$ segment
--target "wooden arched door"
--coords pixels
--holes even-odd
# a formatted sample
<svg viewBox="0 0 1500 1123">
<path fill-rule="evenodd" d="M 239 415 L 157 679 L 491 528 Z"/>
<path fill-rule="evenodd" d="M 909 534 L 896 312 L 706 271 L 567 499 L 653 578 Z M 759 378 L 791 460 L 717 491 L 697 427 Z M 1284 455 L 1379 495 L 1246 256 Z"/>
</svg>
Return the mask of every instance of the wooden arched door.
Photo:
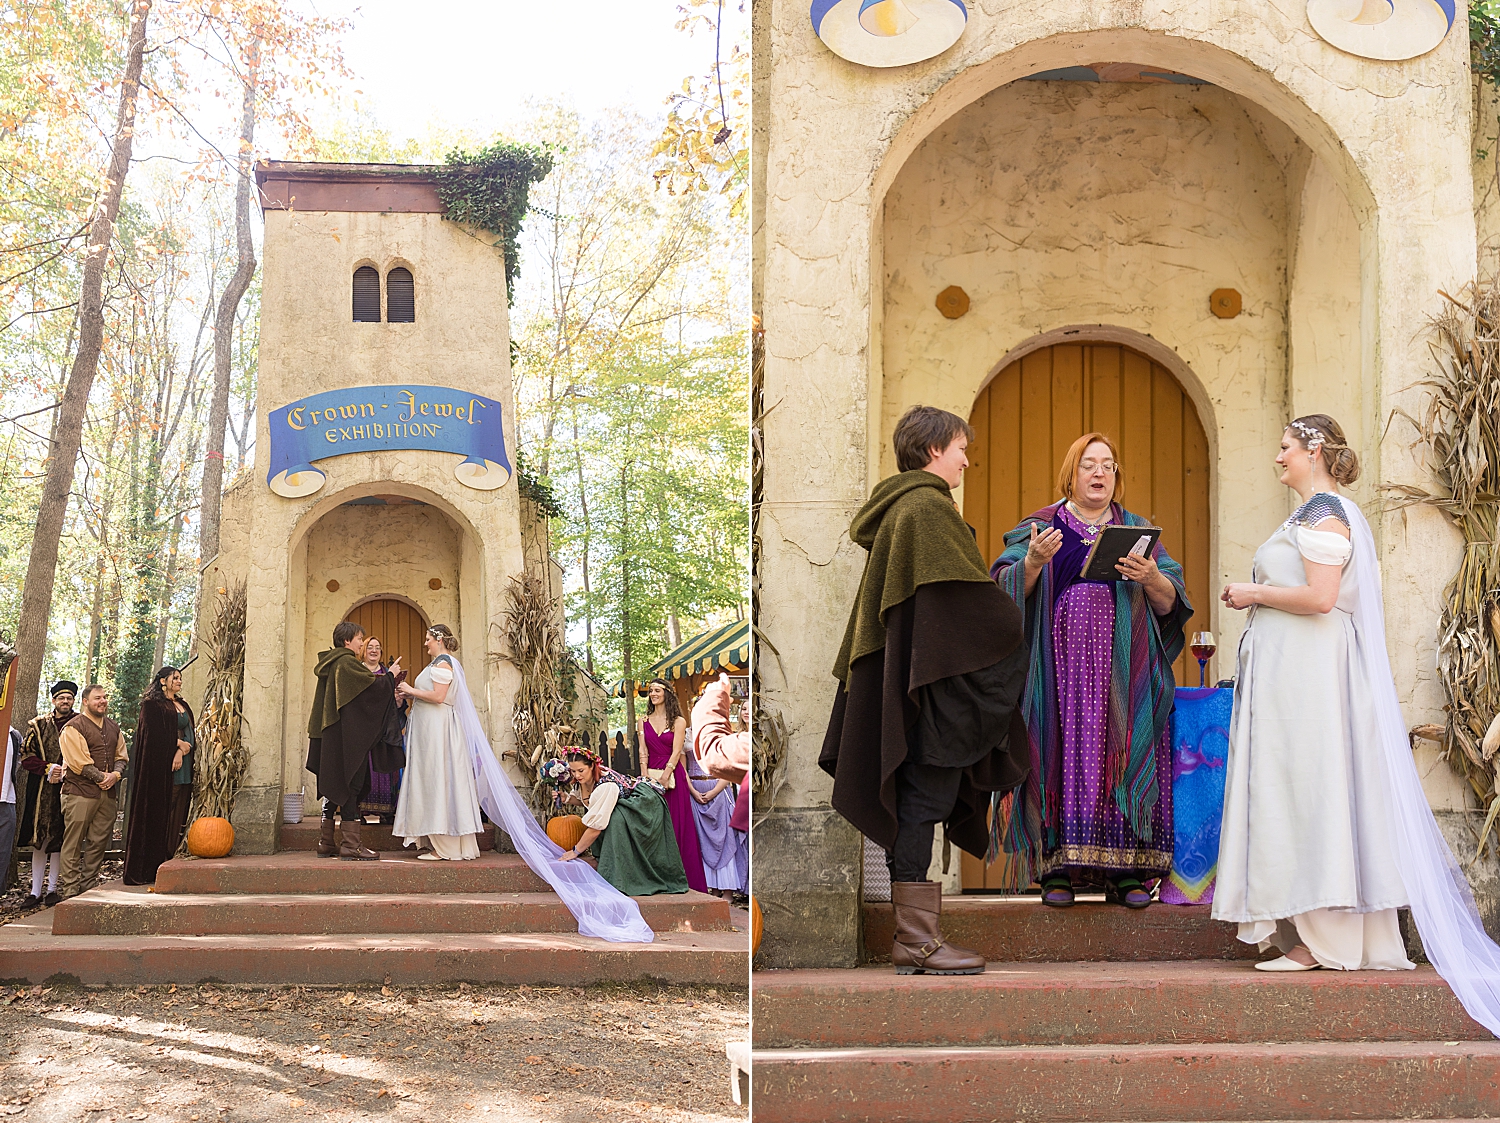
<svg viewBox="0 0 1500 1123">
<path fill-rule="evenodd" d="M 345 618 L 362 626 L 367 636 L 379 637 L 382 645 L 382 660 L 388 664 L 401 655 L 401 666 L 409 671 L 408 680 L 413 682 L 416 676 L 430 661 L 423 644 L 428 623 L 419 610 L 404 600 L 394 597 L 382 597 L 361 602 L 349 611 Z"/>
<path fill-rule="evenodd" d="M 1045 346 L 1006 366 L 977 396 L 969 421 L 977 434 L 969 450 L 963 490 L 964 518 L 975 528 L 981 552 L 990 563 L 1003 551 L 1003 536 L 1026 515 L 1060 498 L 1056 486 L 1060 463 L 1072 442 L 1085 431 L 1109 434 L 1119 446 L 1127 508 L 1163 527 L 1163 548 L 1184 567 L 1188 596 L 1196 611 L 1189 630 L 1210 629 L 1210 471 L 1208 441 L 1194 405 L 1172 373 L 1142 354 L 1121 345 L 1080 343 Z M 964 855 L 964 888 L 984 889 L 986 879 L 983 863 Z M 1185 649 L 1175 668 L 1179 685 L 1197 685 L 1197 663 Z"/>
</svg>

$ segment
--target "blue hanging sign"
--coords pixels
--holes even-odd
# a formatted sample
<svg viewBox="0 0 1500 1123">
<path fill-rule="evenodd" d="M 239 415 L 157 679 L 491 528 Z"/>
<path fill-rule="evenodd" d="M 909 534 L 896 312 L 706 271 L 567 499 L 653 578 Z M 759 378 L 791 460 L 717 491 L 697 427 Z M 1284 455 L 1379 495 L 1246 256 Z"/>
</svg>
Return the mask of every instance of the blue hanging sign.
<svg viewBox="0 0 1500 1123">
<path fill-rule="evenodd" d="M 481 490 L 494 490 L 504 485 L 513 473 L 504 444 L 501 404 L 495 400 L 450 388 L 406 385 L 337 389 L 309 396 L 270 412 L 270 465 L 266 483 L 275 494 L 296 499 L 317 492 L 326 478 L 312 463 L 331 457 L 407 449 L 452 452 L 465 458 L 455 468 L 455 476 L 464 485 Z"/>
</svg>

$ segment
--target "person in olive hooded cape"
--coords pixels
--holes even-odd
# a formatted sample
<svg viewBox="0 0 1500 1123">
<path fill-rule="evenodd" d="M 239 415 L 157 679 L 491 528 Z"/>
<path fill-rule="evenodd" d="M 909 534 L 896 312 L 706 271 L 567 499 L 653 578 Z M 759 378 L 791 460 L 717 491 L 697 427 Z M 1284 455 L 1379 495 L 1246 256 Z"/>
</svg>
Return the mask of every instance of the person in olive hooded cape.
<svg viewBox="0 0 1500 1123">
<path fill-rule="evenodd" d="M 850 538 L 870 552 L 834 672 L 840 683 L 818 764 L 834 778 L 832 805 L 861 832 L 887 850 L 896 930 L 892 956 L 897 973 L 970 974 L 984 971 L 983 956 L 945 943 L 940 931 L 941 884 L 927 880 L 936 822 L 944 822 L 945 838 L 982 860 L 988 847 L 987 813 L 992 793 L 1013 790 L 1025 780 L 1030 764 L 1018 703 L 1028 670 L 1020 608 L 996 586 L 951 494 L 968 462 L 964 453 L 973 433 L 962 417 L 917 405 L 899 420 L 894 437 L 900 473 L 881 481 L 851 524 Z"/>
<path fill-rule="evenodd" d="M 395 675 L 375 675 L 362 662 L 366 634 L 360 625 L 344 620 L 334 628 L 332 649 L 320 652 L 315 669 L 317 683 L 308 730 L 310 745 L 306 768 L 318 777 L 319 794 L 325 798 L 317 854 L 347 860 L 375 860 L 379 855 L 361 845 L 359 801 L 368 794 L 371 769 L 390 773 L 405 767 L 394 689 Z M 334 846 L 334 811 L 340 815 L 340 839 Z"/>
</svg>

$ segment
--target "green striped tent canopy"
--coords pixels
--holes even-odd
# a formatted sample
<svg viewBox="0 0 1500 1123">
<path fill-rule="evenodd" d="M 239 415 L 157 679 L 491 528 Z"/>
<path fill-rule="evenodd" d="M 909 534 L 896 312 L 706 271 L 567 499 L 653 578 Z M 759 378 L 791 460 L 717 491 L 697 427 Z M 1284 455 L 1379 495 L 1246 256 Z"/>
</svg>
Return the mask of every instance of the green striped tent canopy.
<svg viewBox="0 0 1500 1123">
<path fill-rule="evenodd" d="M 650 676 L 674 680 L 701 674 L 715 674 L 720 671 L 743 673 L 748 669 L 750 653 L 750 631 L 748 617 L 707 631 L 686 641 L 670 652 L 650 668 Z"/>
<path fill-rule="evenodd" d="M 610 688 L 609 696 L 615 698 L 624 698 L 626 694 L 627 682 L 622 678 L 615 681 Z M 638 696 L 644 697 L 646 693 L 646 689 L 644 684 L 636 684 L 636 692 Z"/>
</svg>

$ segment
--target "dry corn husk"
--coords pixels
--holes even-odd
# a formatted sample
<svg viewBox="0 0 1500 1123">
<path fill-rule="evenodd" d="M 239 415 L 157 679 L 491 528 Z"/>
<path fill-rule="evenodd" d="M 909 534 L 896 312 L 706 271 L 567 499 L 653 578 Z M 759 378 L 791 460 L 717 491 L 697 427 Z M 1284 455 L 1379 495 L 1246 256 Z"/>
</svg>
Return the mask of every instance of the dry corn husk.
<svg viewBox="0 0 1500 1123">
<path fill-rule="evenodd" d="M 505 650 L 497 654 L 517 667 L 521 680 L 514 707 L 512 721 L 517 744 L 517 759 L 531 784 L 530 805 L 539 822 L 544 824 L 554 810 L 552 790 L 547 784 L 539 782 L 538 771 L 544 761 L 564 755 L 565 735 L 573 733 L 568 705 L 558 677 L 570 669 L 564 639 L 556 621 L 554 601 L 540 577 L 529 572 L 511 579 L 503 625 L 499 629 Z"/>
<path fill-rule="evenodd" d="M 244 742 L 243 701 L 247 605 L 246 586 L 242 580 L 219 597 L 212 623 L 202 638 L 209 666 L 208 678 L 195 732 L 197 740 L 193 787 L 188 822 L 207 816 L 229 819 L 249 761 Z M 188 856 L 185 837 L 176 854 L 180 857 Z"/>
<path fill-rule="evenodd" d="M 1438 640 L 1438 672 L 1447 700 L 1448 719 L 1442 741 L 1446 760 L 1464 778 L 1487 813 L 1478 837 L 1475 861 L 1484 853 L 1500 808 L 1496 780 L 1500 742 L 1500 542 L 1496 542 L 1500 512 L 1500 287 L 1493 281 L 1470 283 L 1455 297 L 1444 293 L 1445 309 L 1434 321 L 1431 347 L 1438 371 L 1418 385 L 1428 392 L 1420 416 L 1394 411 L 1414 427 L 1424 460 L 1440 486 L 1435 492 L 1404 484 L 1388 488 L 1397 508 L 1420 503 L 1442 511 L 1463 534 L 1466 548 L 1457 573 L 1445 590 Z"/>
</svg>

